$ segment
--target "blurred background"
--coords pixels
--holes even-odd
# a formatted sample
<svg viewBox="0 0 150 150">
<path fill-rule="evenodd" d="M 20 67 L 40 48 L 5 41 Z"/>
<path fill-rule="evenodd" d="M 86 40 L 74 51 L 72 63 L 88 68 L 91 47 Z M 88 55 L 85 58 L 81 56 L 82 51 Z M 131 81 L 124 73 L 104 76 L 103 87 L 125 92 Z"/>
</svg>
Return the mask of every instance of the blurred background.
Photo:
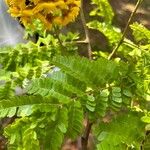
<svg viewBox="0 0 150 150">
<path fill-rule="evenodd" d="M 24 30 L 19 23 L 18 20 L 16 20 L 9 15 L 7 11 L 8 8 L 7 7 L 5 3 L 5 0 L 0 0 L 0 47 L 11 45 L 14 45 L 21 42 L 25 42 L 23 38 Z"/>
</svg>

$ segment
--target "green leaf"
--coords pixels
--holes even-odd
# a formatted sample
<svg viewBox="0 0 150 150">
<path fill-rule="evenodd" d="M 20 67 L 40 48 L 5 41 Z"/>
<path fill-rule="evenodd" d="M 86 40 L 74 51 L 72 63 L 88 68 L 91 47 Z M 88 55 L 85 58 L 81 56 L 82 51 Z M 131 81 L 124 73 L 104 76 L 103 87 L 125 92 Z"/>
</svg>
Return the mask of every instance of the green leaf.
<svg viewBox="0 0 150 150">
<path fill-rule="evenodd" d="M 132 97 L 133 96 L 131 92 L 132 91 L 130 91 L 126 89 L 124 89 L 123 92 L 124 95 L 128 97 Z"/>
<path fill-rule="evenodd" d="M 32 114 L 32 106 L 23 106 L 19 107 L 17 112 L 17 116 L 23 117 L 28 116 Z"/>
<path fill-rule="evenodd" d="M 103 131 L 103 133 L 102 131 L 98 137 L 98 141 L 103 141 L 108 134 L 107 132 Z"/>
<path fill-rule="evenodd" d="M 150 123 L 150 116 L 143 116 L 141 119 L 142 121 L 146 123 Z"/>
<path fill-rule="evenodd" d="M 95 107 L 91 106 L 87 104 L 86 103 L 86 107 L 89 111 L 94 112 L 95 111 Z"/>
<path fill-rule="evenodd" d="M 121 93 L 118 92 L 117 94 L 117 92 L 113 92 L 112 95 L 114 97 L 120 98 L 122 96 Z"/>
<path fill-rule="evenodd" d="M 119 87 L 113 87 L 112 90 L 113 93 L 120 93 L 121 92 L 121 88 Z"/>
<path fill-rule="evenodd" d="M 58 127 L 62 133 L 66 133 L 67 130 L 65 125 L 62 123 L 58 125 Z"/>
<path fill-rule="evenodd" d="M 146 125 L 145 129 L 146 131 L 150 131 L 150 124 Z"/>
<path fill-rule="evenodd" d="M 15 108 L 11 108 L 8 113 L 7 116 L 9 117 L 13 117 L 16 113 L 16 108 L 14 107 Z"/>
<path fill-rule="evenodd" d="M 102 90 L 100 94 L 102 97 L 106 97 L 106 99 L 109 95 L 109 93 L 108 89 L 104 89 L 106 90 Z"/>
<path fill-rule="evenodd" d="M 112 100 L 118 103 L 122 103 L 122 98 L 120 97 L 113 97 L 113 99 Z"/>
</svg>

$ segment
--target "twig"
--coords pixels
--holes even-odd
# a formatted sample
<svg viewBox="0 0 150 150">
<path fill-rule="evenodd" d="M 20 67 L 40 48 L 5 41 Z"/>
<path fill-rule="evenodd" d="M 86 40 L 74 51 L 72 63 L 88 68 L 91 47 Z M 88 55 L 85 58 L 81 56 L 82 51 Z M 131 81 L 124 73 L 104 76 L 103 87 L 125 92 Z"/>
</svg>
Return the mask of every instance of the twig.
<svg viewBox="0 0 150 150">
<path fill-rule="evenodd" d="M 80 15 L 83 26 L 85 34 L 85 36 L 86 36 L 84 41 L 85 41 L 86 44 L 87 42 L 88 54 L 89 59 L 92 59 L 92 54 L 91 41 L 90 42 L 88 27 L 87 29 L 85 17 L 83 9 L 83 0 L 81 0 L 80 13 Z"/>
<path fill-rule="evenodd" d="M 75 41 L 65 42 L 65 44 L 88 44 L 88 42 L 84 40 L 77 40 Z"/>
<path fill-rule="evenodd" d="M 136 12 L 138 8 L 142 2 L 144 0 L 138 0 L 134 9 L 129 18 L 125 28 L 123 32 L 122 36 L 119 42 L 116 47 L 115 47 L 110 55 L 109 54 L 108 60 L 110 60 L 117 51 L 119 47 L 120 47 L 124 40 L 124 38 L 128 30 L 128 28 Z"/>
<path fill-rule="evenodd" d="M 82 41 L 78 40 L 80 41 L 73 41 L 77 44 L 88 44 L 87 40 L 80 40 Z"/>
<path fill-rule="evenodd" d="M 88 53 L 88 57 L 91 61 L 92 57 L 92 52 L 91 43 L 89 35 L 89 31 L 86 25 L 86 23 L 83 7 L 83 0 L 81 0 L 80 13 L 80 15 L 83 26 L 85 34 L 85 40 L 83 41 L 76 41 L 80 44 L 87 44 Z M 84 134 L 81 139 L 82 150 L 87 150 L 88 143 L 89 137 L 91 131 L 92 125 L 88 119 L 87 117 L 87 123 L 86 125 Z"/>
</svg>

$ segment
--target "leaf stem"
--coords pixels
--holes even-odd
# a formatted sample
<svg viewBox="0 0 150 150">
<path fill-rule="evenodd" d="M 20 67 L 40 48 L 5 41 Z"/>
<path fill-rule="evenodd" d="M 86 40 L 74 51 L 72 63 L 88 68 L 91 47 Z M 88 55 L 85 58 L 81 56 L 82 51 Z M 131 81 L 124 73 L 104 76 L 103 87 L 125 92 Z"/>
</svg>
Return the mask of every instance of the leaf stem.
<svg viewBox="0 0 150 150">
<path fill-rule="evenodd" d="M 124 30 L 121 38 L 119 42 L 116 47 L 115 47 L 110 55 L 109 54 L 108 60 L 110 60 L 114 55 L 117 51 L 123 42 L 126 34 L 128 30 L 130 24 L 136 12 L 143 0 L 138 0 L 134 9 L 129 18 Z"/>
</svg>

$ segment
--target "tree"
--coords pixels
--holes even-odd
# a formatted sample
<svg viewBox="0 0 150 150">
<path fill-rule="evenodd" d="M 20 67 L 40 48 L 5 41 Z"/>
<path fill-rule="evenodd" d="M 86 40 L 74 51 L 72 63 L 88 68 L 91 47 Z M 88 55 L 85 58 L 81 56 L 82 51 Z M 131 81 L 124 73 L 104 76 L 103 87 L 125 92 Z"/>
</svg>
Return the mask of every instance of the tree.
<svg viewBox="0 0 150 150">
<path fill-rule="evenodd" d="M 80 0 L 68 1 L 57 1 L 53 2 L 35 1 L 26 3 L 23 1 L 14 1 L 13 4 L 7 1 L 11 15 L 15 17 L 19 17 L 27 29 L 27 35 L 33 35 L 36 31 L 40 36 L 36 44 L 30 41 L 26 44 L 20 44 L 15 47 L 8 47 L 2 48 L 0 55 L 4 57 L 0 62 L 3 66 L 0 71 L 0 78 L 3 82 L 0 89 L 0 115 L 2 118 L 16 116 L 14 122 L 5 127 L 4 132 L 5 137 L 8 138 L 8 149 L 13 149 L 18 150 L 22 149 L 27 150 L 39 149 L 48 150 L 57 150 L 61 149 L 64 140 L 70 138 L 75 141 L 79 136 L 83 150 L 88 150 L 89 135 L 91 133 L 94 138 L 94 145 L 93 149 L 103 150 L 149 149 L 150 114 L 149 110 L 150 90 L 150 55 L 149 51 L 150 41 L 150 31 L 142 25 L 138 23 L 131 24 L 131 21 L 142 0 L 138 1 L 136 7 L 131 15 L 123 33 L 116 27 L 112 23 L 114 15 L 112 8 L 107 0 L 92 0 L 92 4 L 96 5 L 89 15 L 98 16 L 102 18 L 102 22 L 94 19 L 88 23 L 86 23 L 83 10 L 83 4 L 81 0 L 81 6 L 80 13 L 86 37 L 84 41 L 78 41 L 78 34 L 72 33 L 63 34 L 60 32 L 61 27 L 74 20 L 79 9 Z M 105 35 L 109 42 L 108 45 L 112 52 L 107 50 L 99 51 L 92 49 L 88 31 L 88 28 L 96 29 Z M 87 48 L 88 58 L 82 57 L 78 55 L 77 50 L 78 44 L 86 44 Z M 134 41 L 125 38 L 129 26 L 132 30 Z M 15 94 L 16 89 L 23 90 L 20 96 Z"/>
</svg>

